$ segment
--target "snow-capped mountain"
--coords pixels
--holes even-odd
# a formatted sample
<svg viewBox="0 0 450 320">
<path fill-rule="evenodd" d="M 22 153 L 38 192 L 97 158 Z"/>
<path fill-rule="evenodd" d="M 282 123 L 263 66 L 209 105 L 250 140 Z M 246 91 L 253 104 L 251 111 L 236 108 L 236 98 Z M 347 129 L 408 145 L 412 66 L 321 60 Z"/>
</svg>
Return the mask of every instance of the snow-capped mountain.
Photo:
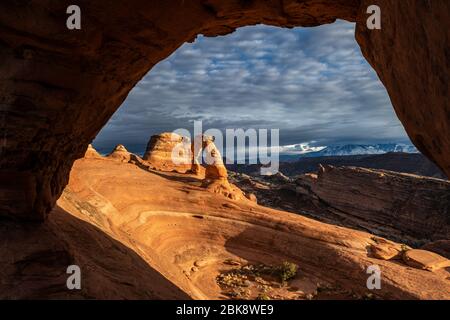
<svg viewBox="0 0 450 320">
<path fill-rule="evenodd" d="M 308 153 L 317 152 L 318 152 L 326 148 L 325 146 L 311 146 L 310 143 L 301 143 L 297 144 L 280 146 L 278 151 L 280 154 L 287 155 L 300 155 Z M 315 141 L 310 142 L 314 144 Z"/>
<path fill-rule="evenodd" d="M 396 143 L 391 143 L 387 144 L 359 145 L 354 144 L 331 146 L 329 146 L 319 151 L 315 152 L 311 152 L 300 155 L 300 157 L 311 157 L 334 156 L 359 155 L 382 154 L 393 152 L 414 153 L 418 153 L 418 150 L 412 145 Z"/>
</svg>

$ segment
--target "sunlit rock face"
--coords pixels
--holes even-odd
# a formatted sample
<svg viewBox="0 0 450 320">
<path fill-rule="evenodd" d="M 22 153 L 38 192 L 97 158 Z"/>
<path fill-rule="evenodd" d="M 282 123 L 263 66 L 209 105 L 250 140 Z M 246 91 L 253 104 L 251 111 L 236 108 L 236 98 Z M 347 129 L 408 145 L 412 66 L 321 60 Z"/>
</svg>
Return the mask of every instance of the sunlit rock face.
<svg viewBox="0 0 450 320">
<path fill-rule="evenodd" d="M 97 151 L 92 145 L 93 144 L 89 144 L 88 148 L 87 149 L 84 157 L 87 158 L 101 158 L 101 156 Z"/>
<path fill-rule="evenodd" d="M 192 166 L 191 143 L 187 138 L 174 133 L 167 132 L 152 136 L 147 146 L 143 159 L 149 163 L 154 169 L 161 171 L 173 171 L 181 173 L 185 173 L 190 170 Z"/>
<path fill-rule="evenodd" d="M 194 160 L 193 168 L 199 168 L 198 159 L 203 152 L 205 160 L 204 164 L 205 168 L 204 180 L 202 184 L 207 190 L 214 193 L 223 195 L 234 200 L 240 200 L 248 198 L 243 191 L 233 184 L 230 183 L 228 179 L 228 172 L 224 164 L 222 156 L 214 142 L 214 136 L 199 135 L 194 140 L 193 146 Z M 200 151 L 196 150 L 196 146 L 201 145 L 202 147 Z M 195 152 L 201 152 L 199 154 Z"/>
<path fill-rule="evenodd" d="M 389 93 L 396 111 L 412 140 L 419 149 L 450 175 L 450 121 L 448 96 L 448 81 L 449 57 L 447 45 L 450 4 L 447 0 L 405 0 L 401 1 L 377 0 L 242 1 L 238 0 L 177 1 L 118 0 L 113 2 L 104 0 L 94 1 L 84 0 L 76 1 L 83 13 L 82 30 L 71 31 L 67 29 L 65 21 L 68 2 L 44 0 L 39 2 L 19 1 L 3 1 L 0 5 L 0 20 L 3 27 L 0 32 L 0 92 L 2 137 L 0 164 L 0 215 L 24 220 L 43 220 L 54 205 L 68 181 L 69 173 L 74 161 L 84 156 L 88 145 L 125 99 L 132 88 L 155 64 L 167 57 L 185 42 L 194 41 L 197 35 L 216 36 L 230 33 L 239 27 L 261 23 L 281 27 L 314 26 L 331 23 L 338 19 L 357 22 L 356 36 L 365 56 L 377 72 Z M 383 17 L 382 31 L 369 31 L 366 27 L 366 9 L 369 4 L 379 4 Z"/>
<path fill-rule="evenodd" d="M 107 158 L 118 161 L 122 162 L 127 163 L 131 160 L 131 155 L 129 151 L 123 145 L 119 144 L 114 149 L 107 157 Z"/>
<path fill-rule="evenodd" d="M 199 135 L 194 138 L 192 145 L 193 163 L 193 171 L 197 171 L 201 162 L 205 167 L 205 180 L 227 180 L 228 176 L 228 173 L 223 161 L 222 155 L 221 154 L 214 142 L 214 137 L 205 135 Z"/>
</svg>

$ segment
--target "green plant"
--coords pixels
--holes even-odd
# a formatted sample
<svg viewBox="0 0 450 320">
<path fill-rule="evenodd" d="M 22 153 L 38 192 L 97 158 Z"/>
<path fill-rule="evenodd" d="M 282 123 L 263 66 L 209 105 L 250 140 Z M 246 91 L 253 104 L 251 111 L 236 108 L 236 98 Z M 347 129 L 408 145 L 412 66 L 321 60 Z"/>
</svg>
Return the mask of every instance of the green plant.
<svg viewBox="0 0 450 320">
<path fill-rule="evenodd" d="M 269 296 L 268 295 L 264 293 L 260 293 L 256 299 L 257 300 L 271 300 Z"/>
<path fill-rule="evenodd" d="M 278 276 L 281 282 L 285 282 L 293 278 L 297 275 L 298 270 L 298 266 L 294 263 L 289 262 L 285 261 L 277 269 Z"/>
</svg>

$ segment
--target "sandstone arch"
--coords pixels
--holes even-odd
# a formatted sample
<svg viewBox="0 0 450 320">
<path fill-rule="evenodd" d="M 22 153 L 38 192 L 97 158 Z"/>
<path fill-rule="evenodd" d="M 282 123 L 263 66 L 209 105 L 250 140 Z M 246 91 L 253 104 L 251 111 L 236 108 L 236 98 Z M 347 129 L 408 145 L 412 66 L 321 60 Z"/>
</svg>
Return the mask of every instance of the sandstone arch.
<svg viewBox="0 0 450 320">
<path fill-rule="evenodd" d="M 66 9 L 73 1 L 40 1 L 16 0 L 1 2 L 0 7 L 0 120 L 1 127 L 0 188 L 0 216 L 36 220 L 42 220 L 54 205 L 67 182 L 69 172 L 74 160 L 83 156 L 88 145 L 124 100 L 131 89 L 155 64 L 165 58 L 185 42 L 194 40 L 197 34 L 214 36 L 227 34 L 242 26 L 261 23 L 283 27 L 312 26 L 334 22 L 337 18 L 357 22 L 356 38 L 365 56 L 377 72 L 388 90 L 396 112 L 416 146 L 450 176 L 450 109 L 448 99 L 448 74 L 450 62 L 448 22 L 450 18 L 450 3 L 446 0 L 219 0 L 162 0 L 158 1 L 136 0 L 97 1 L 81 0 L 75 1 L 82 9 L 82 31 L 70 31 L 66 30 Z M 383 31 L 368 31 L 365 27 L 366 7 L 374 3 L 382 7 Z"/>
</svg>

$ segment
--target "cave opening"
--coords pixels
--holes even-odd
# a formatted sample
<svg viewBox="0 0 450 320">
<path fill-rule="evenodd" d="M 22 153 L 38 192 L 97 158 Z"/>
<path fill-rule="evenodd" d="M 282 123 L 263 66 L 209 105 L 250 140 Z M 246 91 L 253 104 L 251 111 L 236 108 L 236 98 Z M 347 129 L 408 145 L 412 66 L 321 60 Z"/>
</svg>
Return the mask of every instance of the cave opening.
<svg viewBox="0 0 450 320">
<path fill-rule="evenodd" d="M 320 150 L 330 146 L 363 145 L 383 145 L 391 151 L 415 151 L 393 109 L 386 91 L 373 70 L 363 57 L 354 39 L 354 23 L 339 21 L 333 24 L 312 28 L 281 29 L 262 25 L 242 28 L 230 35 L 214 38 L 200 37 L 193 43 L 185 44 L 169 57 L 154 67 L 134 88 L 122 106 L 102 130 L 93 142 L 94 147 L 103 154 L 107 154 L 118 144 L 124 144 L 128 150 L 143 156 L 150 137 L 163 132 L 171 132 L 182 127 L 194 135 L 194 121 L 201 122 L 201 130 L 218 129 L 224 138 L 219 149 L 226 153 L 226 129 L 273 129 L 280 129 L 279 148 L 283 155 L 300 156 L 304 153 Z"/>
<path fill-rule="evenodd" d="M 339 19 L 356 23 L 356 38 L 364 56 L 375 70 L 388 92 L 396 113 L 413 143 L 448 175 L 450 171 L 448 163 L 448 93 L 443 66 L 446 62 L 445 33 L 434 27 L 446 19 L 447 3 L 440 1 L 430 6 L 420 3 L 411 3 L 400 7 L 394 6 L 388 1 L 378 0 L 383 17 L 382 30 L 371 30 L 366 26 L 369 5 L 366 0 L 310 1 L 310 5 L 306 3 L 269 1 L 264 3 L 252 2 L 211 0 L 191 3 L 172 1 L 163 6 L 136 1 L 129 7 L 119 2 L 112 8 L 106 8 L 104 3 L 97 6 L 84 1 L 78 5 L 83 12 L 83 28 L 69 31 L 61 19 L 66 16 L 67 6 L 63 3 L 47 9 L 45 4 L 30 4 L 29 10 L 23 11 L 20 5 L 5 6 L 1 16 L 7 27 L 1 41 L 4 64 L 2 100 L 6 106 L 2 112 L 2 149 L 0 190 L 3 195 L 0 205 L 2 216 L 22 220 L 44 220 L 67 184 L 72 163 L 85 153 L 87 147 L 125 99 L 133 87 L 155 65 L 166 58 L 184 43 L 193 41 L 198 35 L 215 36 L 230 34 L 240 27 L 261 24 L 288 28 L 299 27 L 312 27 L 332 23 Z M 34 21 L 46 21 L 45 26 L 35 38 L 32 24 L 20 25 L 15 17 L 22 17 Z M 400 17 L 414 15 L 422 19 L 421 28 L 417 28 L 413 21 L 403 21 Z M 420 74 L 434 75 L 425 79 L 414 78 L 418 68 L 423 70 Z M 430 60 L 428 47 L 433 49 L 434 58 Z M 434 20 L 426 18 L 431 12 L 436 13 Z M 423 39 L 428 45 L 422 45 L 414 39 Z M 167 16 L 168 8 L 174 15 Z M 396 15 L 401 8 L 404 14 Z M 432 39 L 426 34 L 436 34 Z M 392 66 L 399 66 L 393 73 Z"/>
<path fill-rule="evenodd" d="M 400 250 L 433 248 L 439 240 L 448 238 L 449 228 L 445 222 L 448 202 L 441 201 L 450 189 L 450 185 L 443 180 L 405 175 L 396 171 L 427 175 L 425 167 L 430 166 L 432 174 L 444 175 L 413 146 L 394 112 L 385 88 L 361 54 L 354 38 L 354 24 L 338 20 L 335 24 L 315 28 L 286 30 L 264 26 L 245 27 L 226 37 L 199 39 L 178 49 L 173 55 L 153 68 L 133 90 L 124 104 L 94 142 L 94 146 L 102 155 L 97 154 L 91 149 L 84 159 L 75 162 L 71 180 L 58 204 L 63 210 L 75 212 L 71 203 L 90 208 L 89 221 L 96 221 L 104 230 L 119 220 L 136 248 L 153 257 L 158 271 L 196 298 L 215 297 L 223 298 L 229 294 L 233 297 L 256 298 L 255 290 L 235 292 L 227 284 L 227 274 L 242 265 L 247 268 L 269 268 L 282 262 L 290 266 L 316 264 L 303 261 L 304 257 L 317 252 L 305 252 L 301 238 L 291 238 L 289 220 L 311 218 L 316 224 L 310 229 L 328 233 L 321 227 L 360 232 L 370 237 L 370 254 L 384 260 L 399 251 L 390 241 L 401 243 Z M 203 163 L 205 173 L 167 162 L 174 161 L 170 141 L 164 133 L 182 130 L 192 141 L 196 136 L 194 127 L 198 122 L 214 136 L 227 171 L 213 171 L 214 181 L 208 181 L 209 164 Z M 251 129 L 279 129 L 280 136 L 278 147 L 280 170 L 261 176 L 261 163 L 252 163 L 250 147 L 262 147 L 251 143 Z M 242 159 L 230 157 L 225 143 L 217 142 L 230 129 L 241 128 L 248 139 Z M 277 291 L 278 296 L 291 297 L 287 288 Z M 263 216 L 264 224 L 254 222 L 255 214 Z M 270 223 L 282 215 L 275 228 Z M 330 258 L 335 254 L 321 247 Z M 351 298 L 340 292 L 333 292 L 337 296 Z"/>
<path fill-rule="evenodd" d="M 358 210 L 376 211 L 383 184 L 372 186 L 373 182 L 383 172 L 350 170 L 346 167 L 364 168 L 371 170 L 386 170 L 445 179 L 445 174 L 414 147 L 395 113 L 386 90 L 375 72 L 363 57 L 354 37 L 355 23 L 340 21 L 333 24 L 310 28 L 283 29 L 261 25 L 241 28 L 230 35 L 215 38 L 199 37 L 195 42 L 185 44 L 168 58 L 157 65 L 137 84 L 122 107 L 112 118 L 92 144 L 104 156 L 113 155 L 116 145 L 124 145 L 126 150 L 141 157 L 160 171 L 178 171 L 174 164 L 161 163 L 172 159 L 164 159 L 161 133 L 178 132 L 191 141 L 200 134 L 213 135 L 215 144 L 227 169 L 230 180 L 263 205 L 297 213 L 330 223 L 378 233 L 393 240 L 404 240 L 398 230 L 401 219 L 390 229 L 373 221 L 373 217 L 360 217 L 343 222 L 333 216 L 359 216 Z M 314 190 L 326 182 L 307 180 L 319 173 L 324 181 L 333 175 L 332 171 L 348 176 L 348 181 L 327 181 L 329 189 Z M 411 237 L 407 242 L 413 245 L 433 236 L 428 231 Z M 406 206 L 395 204 L 404 200 L 392 198 L 386 207 L 401 212 L 407 210 Z M 321 193 L 334 194 L 353 199 L 348 203 L 334 203 L 335 199 Z M 406 183 L 398 188 L 411 189 L 407 197 L 414 198 L 414 190 Z M 437 216 L 445 216 L 443 207 L 433 209 Z M 370 203 L 367 208 L 358 208 L 357 202 Z M 397 178 L 393 176 L 386 180 L 386 186 Z M 362 223 L 361 218 L 374 224 Z M 265 186 L 260 188 L 248 187 L 253 185 Z M 360 197 L 351 197 L 357 191 Z M 269 144 L 260 145 L 261 139 Z M 334 171 L 333 167 L 345 167 Z M 365 190 L 357 190 L 365 184 Z M 187 172 L 184 165 L 180 171 Z M 183 156 L 177 152 L 177 159 Z M 436 234 L 443 234 L 433 229 Z"/>
<path fill-rule="evenodd" d="M 237 190 L 224 183 L 224 172 L 216 168 L 213 192 L 207 193 L 201 179 L 176 172 L 158 172 L 120 146 L 110 160 L 88 149 L 97 159 L 82 159 L 89 145 L 139 81 L 160 62 L 147 77 L 161 73 L 183 44 L 192 42 L 199 36 L 239 35 L 242 27 L 261 24 L 287 28 L 320 26 L 342 19 L 356 24 L 355 37 L 363 55 L 384 85 L 397 115 L 415 146 L 450 175 L 450 130 L 447 69 L 448 63 L 447 35 L 450 4 L 445 0 L 427 1 L 353 0 L 260 1 L 222 0 L 188 1 L 77 1 L 83 17 L 82 29 L 68 31 L 64 20 L 69 1 L 18 1 L 1 4 L 0 58 L 1 111 L 0 204 L 2 248 L 1 262 L 6 266 L 0 292 L 3 298 L 154 298 L 187 299 L 223 298 L 214 268 L 233 268 L 239 265 L 252 268 L 256 262 L 301 267 L 301 274 L 310 277 L 297 288 L 311 293 L 331 289 L 339 298 L 360 299 L 367 297 L 366 266 L 375 263 L 383 265 L 383 290 L 378 293 L 381 299 L 446 299 L 449 293 L 446 269 L 435 273 L 419 269 L 442 269 L 450 232 L 448 226 L 448 181 L 360 169 L 356 173 L 362 180 L 353 179 L 355 170 L 333 169 L 324 164 L 316 174 L 301 174 L 301 180 L 293 181 L 276 174 L 254 184 L 238 172 L 228 177 Z M 152 132 L 135 132 L 134 138 L 145 139 L 133 148 L 124 138 L 132 138 L 133 124 L 164 131 L 197 117 L 211 127 L 229 126 L 223 119 L 239 118 L 232 127 L 257 127 L 264 118 L 263 127 L 305 128 L 301 120 L 323 129 L 336 129 L 337 117 L 348 104 L 329 92 L 352 98 L 352 92 L 369 94 L 376 105 L 375 87 L 352 87 L 351 81 L 319 82 L 320 77 L 332 78 L 343 60 L 308 61 L 308 53 L 298 50 L 307 63 L 290 64 L 292 55 L 285 56 L 289 71 L 280 72 L 269 63 L 261 64 L 259 77 L 252 77 L 265 53 L 250 50 L 239 55 L 256 56 L 250 70 L 231 62 L 221 69 L 225 56 L 212 62 L 220 76 L 230 75 L 221 83 L 205 76 L 205 71 L 190 59 L 194 72 L 180 82 L 177 75 L 165 77 L 192 94 L 188 107 L 169 111 L 165 107 L 145 116 L 125 112 L 134 104 L 123 107 L 94 143 L 97 147 L 110 128 L 119 133 L 101 153 L 109 153 L 111 147 L 120 142 L 139 154 Z M 356 203 L 362 216 L 353 223 L 367 232 L 375 222 L 380 227 L 375 234 L 339 227 L 290 213 L 297 208 L 279 207 L 280 203 L 260 203 L 266 197 L 252 197 L 245 184 L 265 190 L 278 182 L 285 204 L 294 197 L 315 196 L 313 204 L 322 208 L 331 202 L 337 204 L 328 216 L 348 221 L 345 211 Z M 308 127 L 305 133 L 293 131 L 281 138 L 280 148 L 296 157 L 306 149 L 331 145 L 330 141 L 315 138 L 319 135 L 355 142 L 338 130 L 315 131 Z M 86 276 L 82 291 L 67 291 L 66 280 L 67 265 L 79 265 Z M 367 29 L 367 8 L 376 1 L 383 18 L 381 31 Z M 344 126 L 360 129 L 358 136 L 387 137 L 390 130 L 375 131 L 365 121 L 347 122 Z M 297 102 L 298 84 L 291 79 L 304 80 L 303 98 L 311 91 L 319 94 L 301 100 L 307 107 L 294 109 L 307 115 L 295 117 L 290 107 Z M 198 76 L 204 87 L 216 94 L 206 107 L 194 99 L 207 96 L 189 87 Z M 324 96 L 336 106 L 335 118 L 328 119 L 329 105 L 321 111 L 317 99 Z M 375 201 L 363 200 L 387 180 L 389 185 Z M 363 117 L 385 124 L 372 108 L 361 108 Z M 264 81 L 277 85 L 271 93 L 247 88 L 264 88 Z M 126 102 L 143 93 L 144 78 Z M 391 241 L 401 228 L 408 228 L 408 236 Z M 224 95 L 219 89 L 236 86 L 233 94 Z M 140 121 L 154 117 L 160 128 Z M 291 100 L 267 99 L 267 94 L 277 97 L 290 95 Z M 121 129 L 123 118 L 128 119 L 130 131 Z M 258 43 L 268 38 L 252 31 Z M 365 77 L 350 66 L 348 74 Z M 171 86 L 161 81 L 162 87 L 150 86 L 157 91 Z M 145 100 L 165 96 L 156 91 Z M 314 124 L 308 111 L 322 120 Z M 262 97 L 252 104 L 245 99 L 257 96 Z M 331 50 L 327 56 L 339 55 L 342 50 Z M 233 54 L 233 46 L 219 48 Z M 346 293 L 341 292 L 331 285 L 340 284 Z M 274 44 L 276 49 L 291 41 Z M 224 99 L 231 109 L 220 106 Z M 313 40 L 327 40 L 319 34 Z M 419 247 L 427 252 L 412 250 Z"/>
</svg>

